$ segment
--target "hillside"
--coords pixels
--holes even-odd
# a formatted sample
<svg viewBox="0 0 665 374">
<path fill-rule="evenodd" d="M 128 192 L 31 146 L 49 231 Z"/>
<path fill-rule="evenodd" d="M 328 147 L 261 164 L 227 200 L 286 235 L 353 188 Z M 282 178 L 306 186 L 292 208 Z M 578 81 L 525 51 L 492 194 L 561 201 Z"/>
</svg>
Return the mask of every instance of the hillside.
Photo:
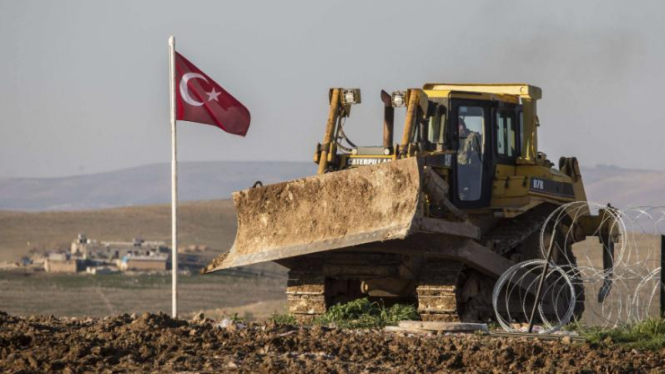
<svg viewBox="0 0 665 374">
<path fill-rule="evenodd" d="M 582 169 L 588 200 L 600 203 L 611 203 L 615 206 L 625 208 L 629 206 L 665 206 L 665 172 L 633 169 L 626 169 L 610 166 L 598 166 L 591 168 Z"/>
<path fill-rule="evenodd" d="M 0 210 L 38 211 L 95 209 L 135 205 L 164 204 L 169 203 L 171 198 L 171 165 L 164 163 L 144 166 L 103 173 L 57 178 L 0 178 Z M 259 180 L 266 184 L 279 182 L 315 174 L 316 170 L 314 163 L 282 162 L 180 162 L 178 172 L 180 201 L 191 201 L 221 199 L 229 199 L 232 192 L 250 187 Z"/>
<path fill-rule="evenodd" d="M 170 200 L 170 164 L 156 164 L 110 172 L 61 178 L 0 178 L 0 210 L 36 211 L 71 210 L 82 210 L 154 204 L 168 204 Z M 179 164 L 179 196 L 181 201 L 218 200 L 230 198 L 232 192 L 250 187 L 259 180 L 266 184 L 312 175 L 317 172 L 314 163 L 276 162 L 184 162 Z M 665 189 L 665 171 L 652 171 L 620 168 L 609 166 L 583 167 L 583 174 L 589 200 L 603 203 L 612 202 L 614 206 L 623 207 L 631 205 L 665 205 L 662 193 Z"/>
</svg>

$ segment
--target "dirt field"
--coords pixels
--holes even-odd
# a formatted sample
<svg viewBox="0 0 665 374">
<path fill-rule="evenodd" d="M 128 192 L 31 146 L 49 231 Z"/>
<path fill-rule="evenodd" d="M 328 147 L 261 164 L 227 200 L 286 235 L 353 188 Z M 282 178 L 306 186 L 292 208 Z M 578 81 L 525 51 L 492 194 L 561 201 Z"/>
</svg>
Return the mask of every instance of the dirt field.
<svg viewBox="0 0 665 374">
<path fill-rule="evenodd" d="M 24 212 L 0 211 L 0 261 L 17 261 L 32 248 L 43 250 L 69 250 L 71 243 L 79 233 L 85 233 L 89 238 L 104 241 L 130 241 L 134 238 L 141 237 L 146 240 L 156 240 L 170 243 L 171 237 L 170 205 L 141 206 L 83 211 L 49 212 L 28 213 Z M 218 254 L 229 249 L 235 237 L 236 225 L 235 211 L 231 200 L 215 200 L 211 201 L 187 202 L 179 204 L 179 246 L 187 246 L 191 244 L 207 245 L 213 252 Z"/>
<path fill-rule="evenodd" d="M 169 274 L 157 275 L 80 275 L 34 273 L 0 272 L 0 309 L 15 315 L 26 315 L 39 314 L 61 316 L 88 316 L 99 317 L 125 313 L 160 312 L 171 312 L 171 279 Z M 285 272 L 277 265 L 272 264 L 264 266 L 262 277 L 251 273 L 243 274 L 239 273 L 183 276 L 179 277 L 179 309 L 185 316 L 202 310 L 217 315 L 238 313 L 238 315 L 258 319 L 268 318 L 273 312 L 283 313 L 286 302 L 284 291 L 286 284 Z"/>
<path fill-rule="evenodd" d="M 194 321 L 174 320 L 165 315 L 144 314 L 136 317 L 126 315 L 101 319 L 59 319 L 52 317 L 32 317 L 25 319 L 0 313 L 0 371 L 10 373 L 60 371 L 69 373 L 90 372 L 214 372 L 365 373 L 460 372 L 496 373 L 515 372 L 601 372 L 620 373 L 653 372 L 665 368 L 665 352 L 652 352 L 593 346 L 587 343 L 499 338 L 472 335 L 458 336 L 431 335 L 419 336 L 364 330 L 346 330 L 317 327 L 296 327 L 267 324 L 233 325 L 229 328 L 220 328 L 216 322 L 206 319 Z"/>
</svg>

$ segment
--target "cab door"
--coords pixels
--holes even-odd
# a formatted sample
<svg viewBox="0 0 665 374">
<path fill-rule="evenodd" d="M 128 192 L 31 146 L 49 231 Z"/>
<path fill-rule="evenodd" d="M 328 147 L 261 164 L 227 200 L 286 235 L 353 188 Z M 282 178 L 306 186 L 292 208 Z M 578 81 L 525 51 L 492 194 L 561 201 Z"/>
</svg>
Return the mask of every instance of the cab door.
<svg viewBox="0 0 665 374">
<path fill-rule="evenodd" d="M 492 182 L 494 177 L 494 168 L 492 156 L 491 133 L 493 118 L 492 102 L 481 100 L 468 100 L 459 99 L 451 101 L 451 113 L 449 121 L 452 131 L 453 145 L 457 152 L 454 162 L 454 177 L 452 183 L 452 203 L 460 208 L 481 208 L 488 207 L 490 203 Z"/>
</svg>

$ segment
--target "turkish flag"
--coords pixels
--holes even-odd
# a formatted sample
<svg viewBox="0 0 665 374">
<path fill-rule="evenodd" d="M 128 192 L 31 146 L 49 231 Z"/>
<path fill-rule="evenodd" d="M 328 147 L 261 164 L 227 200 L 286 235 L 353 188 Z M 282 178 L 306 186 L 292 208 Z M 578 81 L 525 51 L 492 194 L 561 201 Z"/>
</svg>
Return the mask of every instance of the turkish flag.
<svg viewBox="0 0 665 374">
<path fill-rule="evenodd" d="M 175 83 L 176 97 L 176 119 L 212 125 L 216 126 L 229 133 L 245 136 L 249 128 L 251 117 L 246 107 L 214 81 L 183 56 L 176 52 L 176 79 Z"/>
</svg>

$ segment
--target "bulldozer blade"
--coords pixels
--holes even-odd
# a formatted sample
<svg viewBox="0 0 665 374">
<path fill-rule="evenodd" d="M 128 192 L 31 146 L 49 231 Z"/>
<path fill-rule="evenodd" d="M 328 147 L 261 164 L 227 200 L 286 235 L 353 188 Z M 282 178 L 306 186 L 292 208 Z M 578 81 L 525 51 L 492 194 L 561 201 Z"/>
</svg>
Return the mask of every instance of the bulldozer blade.
<svg viewBox="0 0 665 374">
<path fill-rule="evenodd" d="M 419 207 L 423 177 L 423 161 L 415 157 L 407 159 L 323 174 L 282 183 L 253 188 L 233 193 L 233 198 L 236 209 L 238 224 L 235 242 L 230 250 L 212 261 L 202 272 L 207 273 L 219 270 L 370 243 L 396 239 L 403 239 L 420 228 Z"/>
</svg>

